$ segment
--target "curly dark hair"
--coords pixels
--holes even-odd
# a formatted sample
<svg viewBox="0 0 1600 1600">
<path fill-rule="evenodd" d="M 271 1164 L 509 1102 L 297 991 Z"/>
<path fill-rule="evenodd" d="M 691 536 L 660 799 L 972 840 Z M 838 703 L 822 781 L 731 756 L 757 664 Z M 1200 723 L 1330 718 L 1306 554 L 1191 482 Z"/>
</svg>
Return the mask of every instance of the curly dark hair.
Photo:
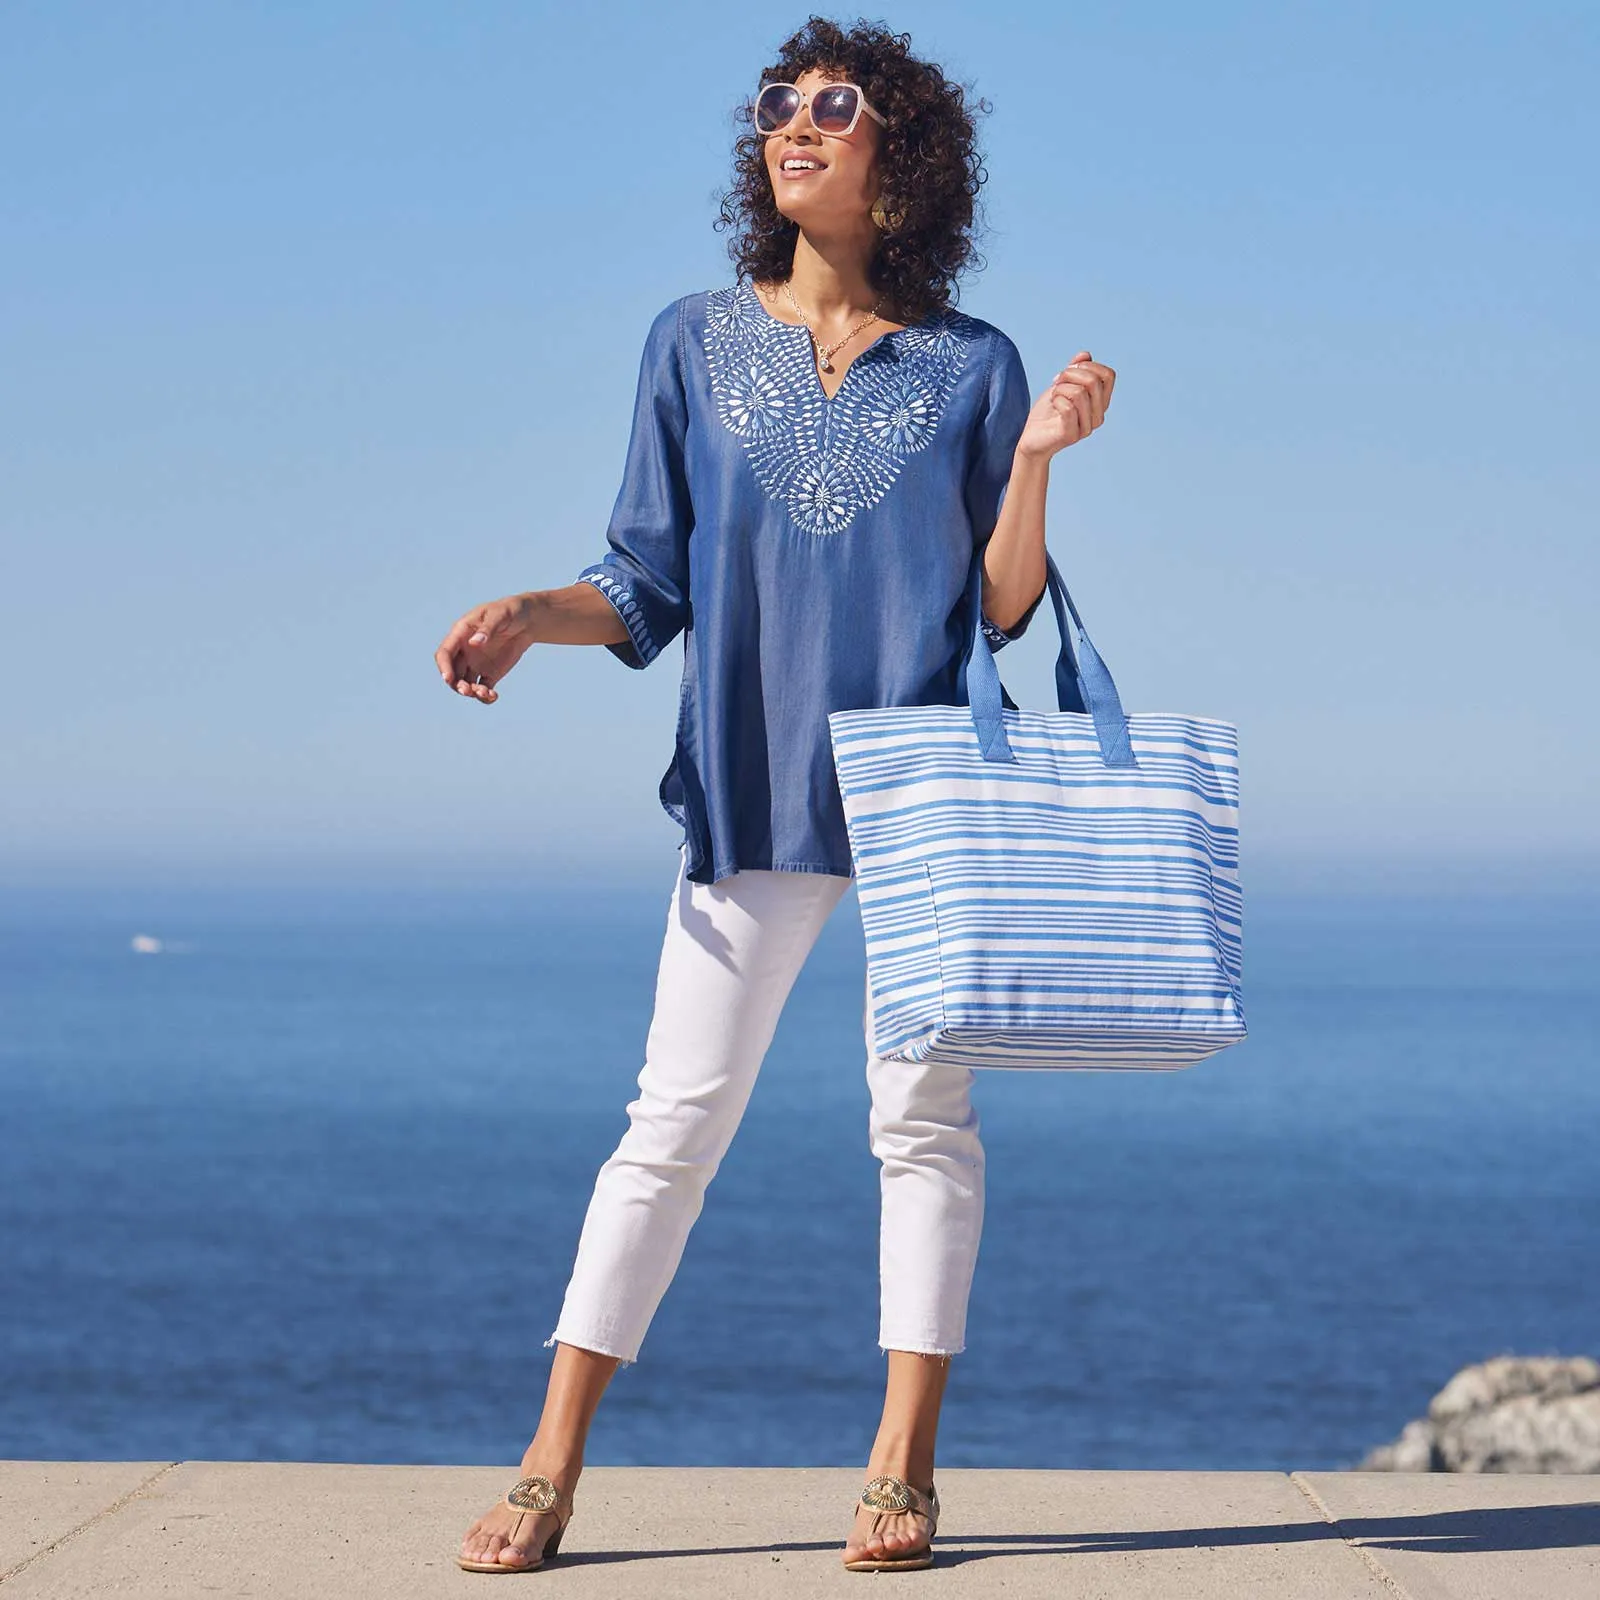
<svg viewBox="0 0 1600 1600">
<path fill-rule="evenodd" d="M 958 296 L 957 276 L 986 265 L 973 244 L 979 190 L 987 175 L 976 146 L 974 114 L 994 109 L 986 99 L 969 100 L 966 86 L 950 81 L 938 65 L 911 56 L 910 36 L 861 19 L 849 30 L 814 14 L 781 45 L 778 60 L 764 70 L 757 83 L 794 80 L 811 68 L 855 82 L 890 124 L 879 132 L 883 204 L 894 225 L 883 234 L 868 270 L 870 284 L 888 297 L 901 320 L 912 324 L 948 308 Z M 740 277 L 781 283 L 791 276 L 798 226 L 777 208 L 765 159 L 765 140 L 752 125 L 753 93 L 734 112 L 742 128 L 734 147 L 734 184 L 722 193 L 715 229 L 735 228 L 727 247 Z"/>
</svg>

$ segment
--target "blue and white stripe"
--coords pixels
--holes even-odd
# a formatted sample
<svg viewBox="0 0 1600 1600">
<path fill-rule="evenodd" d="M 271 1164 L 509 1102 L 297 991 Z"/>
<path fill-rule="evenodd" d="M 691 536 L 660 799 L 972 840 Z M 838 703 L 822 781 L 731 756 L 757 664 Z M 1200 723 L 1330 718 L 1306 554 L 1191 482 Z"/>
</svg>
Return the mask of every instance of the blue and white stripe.
<svg viewBox="0 0 1600 1600">
<path fill-rule="evenodd" d="M 1132 760 L 1108 766 L 1097 724 L 1088 713 L 1005 709 L 999 714 L 1014 760 L 985 759 L 971 709 L 961 705 L 835 711 L 828 720 L 856 873 L 867 950 L 874 1051 L 883 1057 L 981 1068 L 1168 1069 L 1189 1066 L 1246 1037 L 1241 980 L 1237 728 L 1222 720 L 1174 714 L 1134 714 L 1125 719 Z"/>
</svg>

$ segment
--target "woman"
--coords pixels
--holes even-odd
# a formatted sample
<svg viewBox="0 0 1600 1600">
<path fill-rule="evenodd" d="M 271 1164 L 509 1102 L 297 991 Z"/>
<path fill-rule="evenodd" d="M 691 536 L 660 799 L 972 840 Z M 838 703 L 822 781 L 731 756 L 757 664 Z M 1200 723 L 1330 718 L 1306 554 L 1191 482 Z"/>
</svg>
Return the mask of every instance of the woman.
<svg viewBox="0 0 1600 1600">
<path fill-rule="evenodd" d="M 686 651 L 676 746 L 659 799 L 684 832 L 646 1051 L 628 1130 L 597 1178 L 559 1320 L 544 1410 L 513 1489 L 468 1529 L 457 1560 L 470 1571 L 528 1570 L 556 1551 L 570 1515 L 590 1421 L 616 1367 L 633 1361 L 742 1113 L 792 983 L 853 870 L 825 719 L 836 708 L 965 702 L 965 592 L 973 560 L 982 560 L 983 629 L 997 648 L 1024 630 L 1044 592 L 1045 491 L 1050 457 L 1102 425 L 1115 374 L 1081 351 L 1032 405 L 1018 349 L 998 328 L 949 307 L 951 281 L 970 258 L 973 203 L 982 173 L 962 89 L 909 53 L 906 36 L 810 19 L 762 76 L 721 222 L 735 225 L 736 283 L 678 298 L 656 316 L 645 345 L 625 470 L 603 557 L 562 588 L 516 595 L 471 610 L 452 627 L 435 656 L 446 685 L 484 705 L 531 644 L 599 644 L 641 669 L 682 632 Z M 884 1409 L 844 1556 L 852 1571 L 932 1564 L 935 1436 L 950 1358 L 964 1348 L 966 1309 L 982 1224 L 984 1159 L 967 1071 L 876 1060 L 869 1048 L 870 1137 L 882 1169 L 880 1344 L 888 1356 Z"/>
</svg>

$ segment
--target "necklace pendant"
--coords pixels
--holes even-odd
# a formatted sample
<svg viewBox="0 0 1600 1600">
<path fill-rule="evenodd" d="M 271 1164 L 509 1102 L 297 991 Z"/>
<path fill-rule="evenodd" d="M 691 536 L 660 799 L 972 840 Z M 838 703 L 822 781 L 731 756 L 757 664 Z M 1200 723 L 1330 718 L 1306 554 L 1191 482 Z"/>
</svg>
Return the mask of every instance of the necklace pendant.
<svg viewBox="0 0 1600 1600">
<path fill-rule="evenodd" d="M 832 372 L 834 369 L 832 362 L 826 356 L 822 356 L 819 361 L 820 370 L 824 372 Z"/>
</svg>

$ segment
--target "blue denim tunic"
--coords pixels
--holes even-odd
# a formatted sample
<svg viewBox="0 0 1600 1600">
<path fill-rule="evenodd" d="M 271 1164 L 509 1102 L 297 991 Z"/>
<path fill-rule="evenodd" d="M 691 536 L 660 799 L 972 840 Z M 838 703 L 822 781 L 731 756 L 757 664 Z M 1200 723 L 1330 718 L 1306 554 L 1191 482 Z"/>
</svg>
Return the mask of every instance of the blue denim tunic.
<svg viewBox="0 0 1600 1600">
<path fill-rule="evenodd" d="M 746 868 L 852 875 L 853 867 L 826 719 L 832 710 L 965 703 L 965 595 L 972 564 L 993 531 L 1031 399 L 1017 346 L 995 325 L 951 308 L 881 336 L 855 356 L 832 398 L 822 389 L 807 328 L 775 319 L 742 276 L 733 284 L 677 298 L 654 318 L 643 351 L 624 477 L 609 524 L 605 557 L 577 574 L 607 597 L 627 628 L 628 640 L 607 647 L 630 667 L 643 669 L 682 632 L 684 663 L 674 757 L 658 787 L 662 807 L 683 828 L 687 878 L 709 884 Z M 996 648 L 1025 631 L 1039 599 L 1006 635 L 984 617 L 985 633 Z"/>
</svg>

